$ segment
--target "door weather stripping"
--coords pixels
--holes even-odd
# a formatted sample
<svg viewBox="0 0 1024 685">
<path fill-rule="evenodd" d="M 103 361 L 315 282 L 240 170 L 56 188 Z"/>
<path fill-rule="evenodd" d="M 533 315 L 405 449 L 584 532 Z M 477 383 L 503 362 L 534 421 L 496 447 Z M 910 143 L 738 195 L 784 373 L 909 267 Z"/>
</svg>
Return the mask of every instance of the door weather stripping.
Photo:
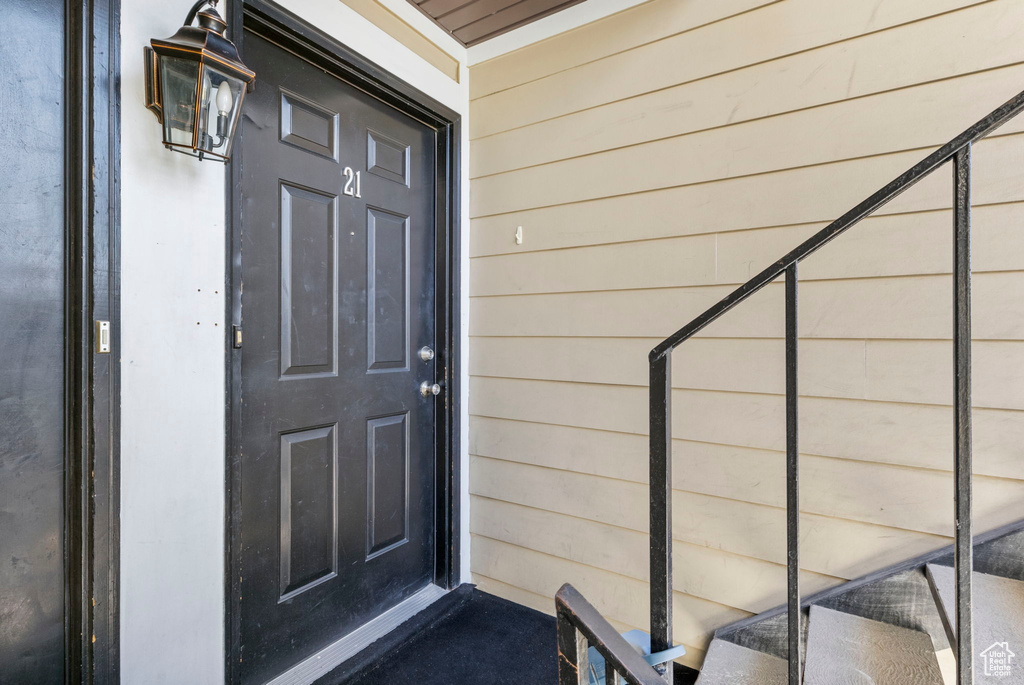
<svg viewBox="0 0 1024 685">
<path fill-rule="evenodd" d="M 431 584 L 389 610 L 299 663 L 267 683 L 266 685 L 309 685 L 333 669 L 423 610 L 445 595 L 446 591 L 435 585 Z"/>
</svg>

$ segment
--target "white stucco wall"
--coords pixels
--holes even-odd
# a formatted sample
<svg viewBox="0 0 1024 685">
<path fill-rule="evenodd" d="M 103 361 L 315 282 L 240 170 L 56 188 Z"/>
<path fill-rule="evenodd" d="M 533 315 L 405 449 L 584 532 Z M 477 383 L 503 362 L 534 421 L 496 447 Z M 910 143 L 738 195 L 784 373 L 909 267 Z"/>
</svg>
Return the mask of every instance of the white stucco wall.
<svg viewBox="0 0 1024 685">
<path fill-rule="evenodd" d="M 163 150 L 156 118 L 143 107 L 142 50 L 150 38 L 170 35 L 180 24 L 192 0 L 144 1 L 122 3 L 122 297 L 121 574 L 121 662 L 123 683 L 204 685 L 223 682 L 224 652 L 225 378 L 225 274 L 224 167 Z M 468 86 L 465 68 L 460 83 L 454 82 L 338 0 L 286 0 L 282 5 L 393 73 L 463 115 L 463 187 L 467 187 Z M 468 421 L 464 417 L 461 461 L 463 477 L 463 578 L 468 578 Z M 399 6 L 394 11 L 447 50 L 440 30 L 409 7 Z M 467 350 L 468 303 L 463 302 L 463 350 Z M 463 227 L 468 229 L 468 200 L 463 197 Z M 465 66 L 465 50 L 454 48 L 451 53 Z M 468 266 L 468 237 L 463 237 L 463 263 Z M 463 272 L 463 293 L 468 293 L 468 267 Z M 460 380 L 464 392 L 469 388 L 465 375 Z"/>
</svg>

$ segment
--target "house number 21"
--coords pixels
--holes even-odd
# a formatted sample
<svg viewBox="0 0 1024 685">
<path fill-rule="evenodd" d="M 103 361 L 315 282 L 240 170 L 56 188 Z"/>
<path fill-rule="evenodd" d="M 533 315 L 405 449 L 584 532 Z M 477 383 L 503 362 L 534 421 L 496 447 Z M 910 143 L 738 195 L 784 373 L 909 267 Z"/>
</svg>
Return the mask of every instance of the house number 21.
<svg viewBox="0 0 1024 685">
<path fill-rule="evenodd" d="M 361 181 L 360 172 L 354 172 L 351 167 L 344 167 L 343 174 L 346 180 L 343 192 L 345 195 L 357 198 L 361 198 Z"/>
</svg>

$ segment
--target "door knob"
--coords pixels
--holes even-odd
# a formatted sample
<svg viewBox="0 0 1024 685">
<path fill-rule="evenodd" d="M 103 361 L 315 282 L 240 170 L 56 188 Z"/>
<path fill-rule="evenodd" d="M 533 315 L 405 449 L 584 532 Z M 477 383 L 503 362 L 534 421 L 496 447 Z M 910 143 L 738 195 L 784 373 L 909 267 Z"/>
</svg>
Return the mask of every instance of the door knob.
<svg viewBox="0 0 1024 685">
<path fill-rule="evenodd" d="M 431 384 L 425 381 L 420 384 L 420 392 L 423 397 L 436 396 L 441 392 L 441 387 L 438 383 Z"/>
<path fill-rule="evenodd" d="M 433 359 L 435 355 L 434 351 L 428 346 L 424 346 L 418 351 L 418 355 L 421 360 L 425 362 L 429 361 Z"/>
</svg>

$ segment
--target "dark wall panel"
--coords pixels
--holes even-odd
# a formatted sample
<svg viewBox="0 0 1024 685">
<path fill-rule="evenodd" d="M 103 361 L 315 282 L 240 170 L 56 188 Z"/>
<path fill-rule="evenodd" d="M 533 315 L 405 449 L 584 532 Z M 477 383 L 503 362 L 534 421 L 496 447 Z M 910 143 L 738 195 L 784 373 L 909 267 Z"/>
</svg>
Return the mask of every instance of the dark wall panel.
<svg viewBox="0 0 1024 685">
<path fill-rule="evenodd" d="M 5 20 L 0 23 L 0 163 L 5 179 L 0 185 L 0 445 L 0 681 L 28 685 L 64 682 L 65 661 L 64 623 L 65 449 L 64 378 L 65 358 L 65 165 L 64 74 L 65 9 L 63 0 L 0 0 Z"/>
</svg>

